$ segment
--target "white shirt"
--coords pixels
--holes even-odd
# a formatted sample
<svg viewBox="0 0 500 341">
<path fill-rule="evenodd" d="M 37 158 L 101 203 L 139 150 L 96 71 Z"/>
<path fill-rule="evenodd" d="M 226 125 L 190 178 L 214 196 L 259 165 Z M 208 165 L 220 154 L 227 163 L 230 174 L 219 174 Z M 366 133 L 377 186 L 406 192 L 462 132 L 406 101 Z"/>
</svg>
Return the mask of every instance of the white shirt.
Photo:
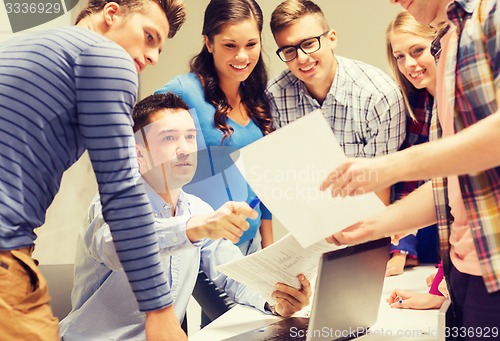
<svg viewBox="0 0 500 341">
<path fill-rule="evenodd" d="M 138 306 L 116 254 L 108 226 L 102 218 L 99 197 L 90 206 L 87 223 L 78 240 L 75 264 L 75 278 L 72 296 L 72 310 L 68 316 L 60 322 L 60 333 L 63 340 L 145 340 L 145 314 L 139 311 Z M 176 216 L 171 218 L 171 207 L 145 183 L 146 190 L 154 211 L 163 267 L 168 276 L 174 300 L 174 309 L 179 321 L 182 321 L 200 269 L 219 287 L 227 292 L 229 297 L 239 303 L 253 306 L 264 311 L 265 299 L 256 293 L 215 270 L 216 266 L 243 256 L 239 248 L 229 241 L 205 239 L 193 244 L 188 239 L 185 232 L 187 220 L 193 215 L 209 214 L 214 210 L 206 203 L 197 197 L 181 191 L 176 209 Z M 138 271 L 142 271 L 141 264 L 137 264 Z"/>
</svg>

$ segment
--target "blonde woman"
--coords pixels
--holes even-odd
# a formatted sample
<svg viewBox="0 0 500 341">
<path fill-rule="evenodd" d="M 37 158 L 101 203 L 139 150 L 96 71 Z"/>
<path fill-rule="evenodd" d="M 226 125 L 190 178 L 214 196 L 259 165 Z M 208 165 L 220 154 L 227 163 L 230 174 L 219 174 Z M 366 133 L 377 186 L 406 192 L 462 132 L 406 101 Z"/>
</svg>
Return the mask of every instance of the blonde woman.
<svg viewBox="0 0 500 341">
<path fill-rule="evenodd" d="M 413 16 L 406 11 L 401 11 L 389 25 L 386 34 L 386 50 L 389 64 L 396 79 L 402 90 L 403 95 L 410 117 L 407 121 L 407 135 L 403 144 L 402 148 L 408 148 L 417 144 L 428 142 L 430 125 L 436 85 L 436 66 L 435 59 L 430 50 L 432 41 L 436 38 L 437 32 L 434 28 L 418 23 Z M 392 256 L 388 264 L 387 275 L 399 274 L 403 272 L 406 265 L 417 259 L 417 255 L 422 262 L 437 262 L 437 227 L 433 225 L 419 231 L 418 238 L 420 245 L 417 244 L 417 236 L 410 235 L 400 240 L 397 246 L 393 246 L 391 250 Z M 443 278 L 441 266 L 437 274 L 429 284 L 430 289 L 428 294 L 408 292 L 396 289 L 386 301 L 394 308 L 429 309 L 440 308 L 445 298 L 437 287 Z M 417 181 L 413 182 L 400 182 L 393 186 L 391 196 L 391 201 L 399 200 L 424 183 L 426 181 Z M 427 251 L 424 255 L 421 251 Z"/>
<path fill-rule="evenodd" d="M 436 83 L 436 65 L 435 60 L 430 51 L 431 43 L 435 38 L 437 33 L 435 29 L 417 22 L 407 11 L 403 11 L 389 24 L 386 34 L 386 50 L 389 64 L 396 80 L 402 90 L 404 100 L 410 116 L 407 121 L 407 134 L 401 149 L 405 149 L 417 144 L 428 142 L 429 138 L 429 130 L 432 113 Z M 420 261 L 426 263 L 436 263 L 438 246 L 437 241 L 437 227 L 433 225 L 422 230 L 416 235 L 410 235 L 400 240 L 398 245 L 391 248 L 392 257 L 389 261 L 386 274 L 388 276 L 402 274 L 405 266 L 417 265 Z M 399 182 L 392 187 L 391 202 L 401 199 L 424 183 L 426 181 L 417 181 L 413 182 Z M 418 243 L 417 239 L 425 242 Z"/>
</svg>

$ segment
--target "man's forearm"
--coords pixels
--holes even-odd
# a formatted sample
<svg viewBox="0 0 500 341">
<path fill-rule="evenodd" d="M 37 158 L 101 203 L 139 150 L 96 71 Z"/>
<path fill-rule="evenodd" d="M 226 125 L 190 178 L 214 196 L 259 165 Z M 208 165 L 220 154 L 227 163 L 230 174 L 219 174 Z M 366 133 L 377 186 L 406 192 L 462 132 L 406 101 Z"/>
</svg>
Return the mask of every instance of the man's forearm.
<svg viewBox="0 0 500 341">
<path fill-rule="evenodd" d="M 376 193 L 379 198 L 386 206 L 390 204 L 390 201 L 391 187 L 389 187 L 382 190 L 376 192 Z"/>
<path fill-rule="evenodd" d="M 432 184 L 430 181 L 425 184 L 408 195 L 404 198 L 387 207 L 383 212 L 375 217 L 375 219 L 369 219 L 377 222 L 374 226 L 379 237 L 411 232 L 423 227 L 434 224 L 436 220 L 434 200 L 432 190 Z"/>
<path fill-rule="evenodd" d="M 390 155 L 388 162 L 394 162 L 393 169 L 399 169 L 400 174 L 399 178 L 404 181 L 429 179 L 435 177 L 475 173 L 496 167 L 500 165 L 500 155 L 499 151 L 500 139 L 500 112 L 496 112 L 488 117 L 452 136 L 410 148 L 400 152 L 393 160 Z"/>
</svg>

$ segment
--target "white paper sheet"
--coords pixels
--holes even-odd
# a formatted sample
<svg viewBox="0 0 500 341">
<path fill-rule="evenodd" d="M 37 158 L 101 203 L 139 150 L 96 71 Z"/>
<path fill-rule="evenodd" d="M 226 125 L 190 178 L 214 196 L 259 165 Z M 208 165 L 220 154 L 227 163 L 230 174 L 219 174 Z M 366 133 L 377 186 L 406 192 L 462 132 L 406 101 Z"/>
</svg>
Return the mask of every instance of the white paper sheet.
<svg viewBox="0 0 500 341">
<path fill-rule="evenodd" d="M 303 247 L 307 247 L 334 233 L 382 210 L 385 206 L 374 193 L 359 196 L 343 198 L 333 198 L 330 191 L 321 192 L 319 188 L 321 183 L 331 171 L 341 164 L 346 158 L 332 131 L 320 110 L 315 111 L 231 154 L 238 168 L 259 198 L 293 235 Z M 376 176 L 376 174 L 367 174 L 366 176 Z"/>
<path fill-rule="evenodd" d="M 319 262 L 322 253 L 342 248 L 333 244 L 330 244 L 323 240 L 306 248 L 302 247 L 290 233 L 280 240 L 264 249 L 240 259 L 218 266 L 217 270 L 223 273 L 237 281 L 251 288 L 263 296 L 269 303 L 275 303 L 271 295 L 274 290 L 277 282 L 281 282 L 300 289 L 300 284 L 296 275 L 303 274 L 314 284 L 313 280 L 316 276 Z"/>
</svg>

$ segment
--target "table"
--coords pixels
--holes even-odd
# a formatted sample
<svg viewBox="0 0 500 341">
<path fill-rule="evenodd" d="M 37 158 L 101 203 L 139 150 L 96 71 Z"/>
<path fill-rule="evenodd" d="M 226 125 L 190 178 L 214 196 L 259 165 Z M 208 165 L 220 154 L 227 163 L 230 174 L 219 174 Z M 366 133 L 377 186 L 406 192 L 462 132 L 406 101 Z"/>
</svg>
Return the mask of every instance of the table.
<svg viewBox="0 0 500 341">
<path fill-rule="evenodd" d="M 445 324 L 444 315 L 450 302 L 444 304 L 442 310 L 428 310 L 424 311 L 404 309 L 391 309 L 385 300 L 394 289 L 398 288 L 410 291 L 427 292 L 425 278 L 438 270 L 433 266 L 420 266 L 410 269 L 406 269 L 404 274 L 387 278 L 385 278 L 377 322 L 371 329 L 373 333 L 361 338 L 364 340 L 411 341 L 415 340 L 426 341 L 444 341 L 444 328 Z M 188 339 L 195 341 L 221 340 L 253 329 L 262 327 L 280 319 L 281 317 L 267 315 L 251 307 L 240 305 L 236 306 Z M 307 307 L 295 315 L 297 316 L 307 316 L 310 309 Z"/>
</svg>

